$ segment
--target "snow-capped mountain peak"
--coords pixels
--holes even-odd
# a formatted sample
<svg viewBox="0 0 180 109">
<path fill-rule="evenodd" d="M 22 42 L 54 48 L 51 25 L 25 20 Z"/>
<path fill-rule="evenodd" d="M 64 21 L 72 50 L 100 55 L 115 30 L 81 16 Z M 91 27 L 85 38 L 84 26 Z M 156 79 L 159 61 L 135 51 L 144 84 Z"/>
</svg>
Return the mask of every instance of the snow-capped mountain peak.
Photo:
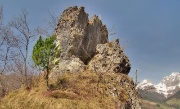
<svg viewBox="0 0 180 109">
<path fill-rule="evenodd" d="M 176 72 L 173 72 L 171 75 L 164 77 L 164 79 L 160 82 L 166 84 L 167 86 L 171 86 L 178 85 L 180 82 L 180 73 Z"/>
<path fill-rule="evenodd" d="M 157 92 L 164 95 L 166 98 L 168 95 L 167 91 L 168 91 L 167 87 L 164 83 L 160 83 L 155 86 L 156 88 L 156 92 Z"/>
<path fill-rule="evenodd" d="M 141 84 L 137 84 L 141 86 L 144 85 L 154 85 L 148 80 L 146 79 L 141 82 L 139 83 Z"/>
<path fill-rule="evenodd" d="M 143 90 L 150 88 L 151 87 L 152 88 L 156 87 L 148 80 L 146 79 L 144 80 L 137 85 L 137 88 L 139 88 Z"/>
<path fill-rule="evenodd" d="M 164 95 L 166 97 L 167 97 L 173 94 L 179 90 L 180 90 L 180 73 L 176 72 L 173 72 L 172 74 L 163 78 L 163 79 L 159 84 L 155 85 L 150 82 L 151 81 L 146 80 L 146 79 L 141 82 L 137 85 L 137 89 L 146 90 L 152 91 L 152 90 L 149 90 L 153 88 L 156 90 L 154 90 L 153 91 L 158 93 Z"/>
</svg>

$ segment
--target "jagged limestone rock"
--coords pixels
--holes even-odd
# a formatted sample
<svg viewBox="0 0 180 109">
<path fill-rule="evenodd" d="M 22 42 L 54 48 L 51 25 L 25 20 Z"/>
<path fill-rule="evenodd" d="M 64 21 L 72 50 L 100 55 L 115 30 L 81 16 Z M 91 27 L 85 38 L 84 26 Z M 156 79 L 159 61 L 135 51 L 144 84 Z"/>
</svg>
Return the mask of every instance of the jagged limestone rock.
<svg viewBox="0 0 180 109">
<path fill-rule="evenodd" d="M 96 15 L 94 16 L 90 19 L 88 19 L 88 14 L 84 12 L 84 7 L 80 7 L 74 6 L 75 7 L 70 7 L 64 11 L 58 23 L 54 33 L 56 36 L 57 40 L 57 44 L 60 48 L 61 50 L 60 61 L 59 65 L 55 67 L 53 72 L 65 73 L 63 72 L 70 72 L 72 73 L 81 72 L 89 68 L 90 70 L 94 70 L 98 72 L 112 72 L 128 74 L 130 70 L 130 64 L 128 59 L 124 54 L 119 45 L 119 41 L 117 40 L 113 42 L 108 42 L 108 32 L 106 27 Z M 72 64 L 76 60 L 76 64 Z M 49 75 L 52 76 L 53 74 Z"/>
<path fill-rule="evenodd" d="M 69 8 L 64 11 L 58 23 L 54 33 L 57 37 L 57 43 L 59 46 L 61 50 L 61 55 L 60 59 L 66 60 L 67 59 L 68 59 L 74 55 L 75 57 L 80 58 L 81 61 L 86 64 L 89 60 L 91 58 L 92 58 L 95 52 L 95 47 L 96 49 L 97 44 L 102 44 L 108 42 L 108 35 L 106 26 L 102 24 L 101 20 L 96 16 L 93 16 L 89 21 L 88 18 L 88 14 L 84 12 L 84 7 L 77 8 L 79 7 L 75 6 Z"/>
<path fill-rule="evenodd" d="M 58 23 L 54 33 L 57 37 L 57 45 L 59 45 L 61 52 L 60 61 L 59 65 L 55 67 L 53 73 L 51 73 L 50 77 L 56 77 L 62 73 L 75 73 L 87 71 L 94 72 L 94 71 L 101 75 L 98 82 L 103 82 L 103 77 L 104 79 L 106 74 L 112 75 L 118 73 L 123 73 L 116 77 L 110 77 L 110 81 L 105 84 L 107 88 L 105 93 L 111 93 L 114 98 L 115 105 L 117 106 L 117 109 L 141 109 L 134 86 L 133 81 L 127 75 L 130 70 L 130 63 L 128 57 L 124 53 L 119 44 L 119 40 L 117 39 L 112 42 L 108 42 L 108 32 L 106 27 L 97 16 L 94 16 L 90 19 L 88 19 L 88 14 L 84 12 L 84 7 L 77 8 L 79 7 L 74 6 L 69 8 L 64 11 Z M 118 89 L 118 85 L 123 88 Z M 119 100 L 125 102 L 118 102 Z"/>
<path fill-rule="evenodd" d="M 75 6 L 74 7 L 70 7 L 64 11 L 55 29 L 54 34 L 55 36 L 56 34 L 57 44 L 61 50 L 60 61 L 59 65 L 54 69 L 54 72 L 61 72 L 59 73 L 66 72 L 71 72 L 71 73 L 84 71 L 87 67 L 84 67 L 94 55 L 96 51 L 95 49 L 97 45 L 98 44 L 102 44 L 108 42 L 108 32 L 106 27 L 97 16 L 93 16 L 89 21 L 88 16 L 88 14 L 84 12 L 84 7 L 77 8 L 79 7 Z M 76 61 L 78 57 L 80 59 L 75 63 L 77 64 L 68 65 L 73 62 L 74 64 L 74 57 Z M 53 74 L 49 75 L 52 76 Z M 68 67 L 71 66 L 73 67 Z"/>
<path fill-rule="evenodd" d="M 130 70 L 130 64 L 129 60 L 122 50 L 119 45 L 119 41 L 117 38 L 115 41 L 106 43 L 104 44 L 98 44 L 96 48 L 96 52 L 97 52 L 96 54 L 91 60 L 88 65 L 88 68 L 91 70 L 93 70 L 97 72 L 105 72 L 103 73 L 110 72 L 121 73 L 128 74 Z"/>
<path fill-rule="evenodd" d="M 56 36 L 57 42 L 57 46 L 59 46 L 61 50 L 60 61 L 59 65 L 54 68 L 53 73 L 49 76 L 56 76 L 53 74 L 58 74 L 57 72 L 61 73 L 68 72 L 74 73 L 79 72 L 85 71 L 87 67 L 91 70 L 94 70 L 98 72 L 112 72 L 128 74 L 130 70 L 130 64 L 128 59 L 124 54 L 119 45 L 119 40 L 117 40 L 113 42 L 108 42 L 108 32 L 106 27 L 96 15 L 94 16 L 90 19 L 88 19 L 88 14 L 84 12 L 84 7 L 80 7 L 74 6 L 75 7 L 70 7 L 63 12 L 55 29 L 54 33 Z"/>
</svg>

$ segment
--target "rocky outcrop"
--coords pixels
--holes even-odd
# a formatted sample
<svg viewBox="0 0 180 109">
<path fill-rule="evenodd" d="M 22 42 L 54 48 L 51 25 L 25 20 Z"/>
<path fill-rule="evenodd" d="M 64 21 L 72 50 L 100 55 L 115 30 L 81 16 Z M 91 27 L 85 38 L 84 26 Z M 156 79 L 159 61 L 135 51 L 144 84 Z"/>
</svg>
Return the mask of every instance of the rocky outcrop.
<svg viewBox="0 0 180 109">
<path fill-rule="evenodd" d="M 96 48 L 96 50 L 97 54 L 92 58 L 88 65 L 89 69 L 92 70 L 96 71 L 97 72 L 105 72 L 103 73 L 110 72 L 121 73 L 128 74 L 130 70 L 130 64 L 129 59 L 125 55 L 119 45 L 119 41 L 117 38 L 115 41 L 106 43 L 104 44 L 98 44 Z"/>
<path fill-rule="evenodd" d="M 51 78 L 56 78 L 59 74 L 70 73 L 74 73 L 72 74 L 79 73 L 89 71 L 93 73 L 94 72 L 99 75 L 99 79 L 97 84 L 105 84 L 105 89 L 98 87 L 98 91 L 106 90 L 104 93 L 108 94 L 110 93 L 114 100 L 117 109 L 140 109 L 139 103 L 132 79 L 130 79 L 127 75 L 131 69 L 129 60 L 121 48 L 119 44 L 119 40 L 117 39 L 112 42 L 108 42 L 108 32 L 106 27 L 97 16 L 94 16 L 90 19 L 88 19 L 88 14 L 84 12 L 84 8 L 82 7 L 78 8 L 76 7 L 71 7 L 65 10 L 62 15 L 58 23 L 54 33 L 57 37 L 57 44 L 61 50 L 60 61 L 59 65 L 55 67 L 50 75 Z M 122 73 L 118 74 L 115 73 Z M 119 76 L 112 76 L 117 75 Z"/>
<path fill-rule="evenodd" d="M 101 20 L 96 16 L 93 16 L 89 21 L 88 18 L 88 14 L 84 12 L 84 7 L 80 7 L 79 10 L 76 5 L 75 7 L 71 7 L 65 10 L 62 15 L 58 23 L 54 33 L 57 37 L 57 43 L 61 49 L 61 55 L 60 59 L 66 60 L 73 56 L 80 58 L 80 59 L 83 63 L 87 64 L 87 63 L 91 57 L 92 58 L 95 52 L 95 47 L 96 49 L 97 44 L 102 44 L 108 42 L 108 35 L 106 26 L 102 24 Z"/>
<path fill-rule="evenodd" d="M 61 73 L 68 72 L 73 73 L 82 72 L 88 68 L 90 70 L 94 70 L 98 72 L 112 72 L 128 74 L 130 70 L 130 64 L 128 59 L 124 54 L 119 45 L 119 44 L 118 40 L 117 40 L 113 42 L 108 42 L 108 32 L 106 27 L 96 15 L 94 16 L 90 19 L 88 19 L 88 14 L 84 12 L 84 7 L 80 7 L 74 6 L 75 7 L 70 7 L 63 12 L 55 30 L 54 34 L 56 35 L 57 39 L 57 45 L 60 47 L 61 51 L 60 61 L 59 65 L 54 68 L 54 73 L 49 76 L 53 76 L 52 75 L 56 76 L 56 74 Z"/>
<path fill-rule="evenodd" d="M 60 62 L 58 66 L 54 69 L 54 73 L 70 72 L 72 73 L 81 72 L 85 70 L 87 64 L 91 59 L 94 55 L 96 51 L 96 46 L 99 44 L 103 44 L 108 42 L 108 32 L 106 27 L 97 16 L 94 16 L 90 19 L 88 19 L 88 14 L 84 12 L 84 7 L 77 8 L 79 7 L 75 6 L 69 8 L 64 11 L 58 23 L 54 33 L 57 37 L 57 45 L 60 47 L 61 51 Z"/>
</svg>

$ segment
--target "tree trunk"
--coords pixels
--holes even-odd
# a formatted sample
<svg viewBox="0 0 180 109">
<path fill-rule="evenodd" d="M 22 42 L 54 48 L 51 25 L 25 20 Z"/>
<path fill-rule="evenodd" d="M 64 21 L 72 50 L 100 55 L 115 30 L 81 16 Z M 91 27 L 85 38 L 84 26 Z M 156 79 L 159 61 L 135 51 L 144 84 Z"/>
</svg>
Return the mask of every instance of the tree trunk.
<svg viewBox="0 0 180 109">
<path fill-rule="evenodd" d="M 28 41 L 27 39 L 26 51 L 25 58 L 24 62 L 25 60 L 24 65 L 24 70 L 25 82 L 26 87 L 28 87 L 28 83 L 27 72 L 27 61 L 28 49 Z"/>
<path fill-rule="evenodd" d="M 46 81 L 47 88 L 49 85 L 49 69 L 47 68 Z"/>
</svg>

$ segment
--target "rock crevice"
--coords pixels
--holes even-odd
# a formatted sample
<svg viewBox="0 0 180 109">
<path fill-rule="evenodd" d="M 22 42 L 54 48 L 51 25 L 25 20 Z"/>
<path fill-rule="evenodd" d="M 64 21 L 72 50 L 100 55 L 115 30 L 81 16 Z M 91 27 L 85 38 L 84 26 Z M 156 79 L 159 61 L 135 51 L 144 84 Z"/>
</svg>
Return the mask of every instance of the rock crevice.
<svg viewBox="0 0 180 109">
<path fill-rule="evenodd" d="M 87 60 L 93 56 L 95 52 L 95 47 L 98 45 L 96 44 L 100 44 L 108 42 L 108 34 L 103 31 L 102 32 L 102 28 L 106 29 L 105 31 L 107 32 L 106 26 L 102 24 L 102 23 L 98 17 L 96 16 L 92 17 L 89 21 L 88 16 L 88 14 L 84 12 L 84 7 L 81 7 L 79 8 L 75 6 L 76 7 L 71 7 L 65 10 L 62 15 L 58 23 L 54 33 L 57 37 L 57 44 L 60 46 L 61 50 L 61 59 L 68 59 L 74 55 L 75 56 L 79 58 L 83 63 L 87 63 Z"/>
<path fill-rule="evenodd" d="M 87 69 L 92 70 L 94 70 L 98 72 L 112 72 L 128 74 L 130 70 L 130 64 L 128 59 L 124 54 L 119 45 L 119 43 L 118 39 L 112 42 L 108 42 L 108 32 L 107 28 L 98 17 L 99 16 L 94 15 L 92 18 L 88 19 L 88 14 L 84 11 L 84 7 L 80 7 L 74 6 L 75 7 L 70 7 L 63 12 L 55 29 L 54 34 L 55 35 L 56 35 L 57 42 L 57 46 L 59 46 L 61 50 L 60 62 L 58 66 L 54 69 L 54 72 L 58 73 L 69 72 L 74 73 L 81 72 Z"/>
</svg>

